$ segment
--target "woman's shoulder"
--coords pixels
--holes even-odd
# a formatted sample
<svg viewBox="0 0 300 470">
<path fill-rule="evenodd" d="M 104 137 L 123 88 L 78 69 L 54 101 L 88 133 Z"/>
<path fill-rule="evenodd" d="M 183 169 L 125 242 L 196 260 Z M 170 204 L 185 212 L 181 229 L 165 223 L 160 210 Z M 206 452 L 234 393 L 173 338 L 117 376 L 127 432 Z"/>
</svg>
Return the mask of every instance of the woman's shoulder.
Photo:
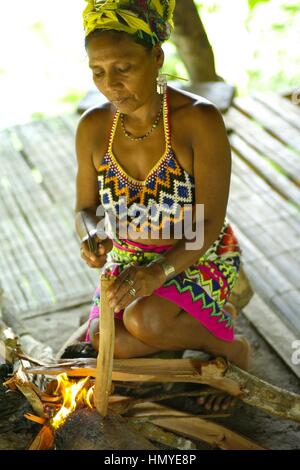
<svg viewBox="0 0 300 470">
<path fill-rule="evenodd" d="M 78 123 L 77 128 L 77 136 L 80 135 L 84 136 L 84 139 L 93 142 L 96 138 L 98 142 L 100 137 L 108 134 L 111 126 L 114 114 L 112 104 L 106 101 L 105 103 L 92 107 L 85 111 L 81 116 Z"/>
<path fill-rule="evenodd" d="M 171 112 L 176 113 L 183 112 L 194 117 L 198 114 L 199 116 L 203 115 L 218 113 L 216 114 L 220 114 L 218 109 L 212 102 L 205 98 L 201 96 L 191 92 L 173 87 L 168 86 L 168 89 Z"/>
<path fill-rule="evenodd" d="M 194 93 L 169 86 L 169 95 L 170 111 L 174 122 L 180 124 L 180 127 L 191 140 L 195 134 L 196 135 L 200 136 L 202 132 L 207 136 L 211 133 L 215 133 L 216 129 L 224 130 L 224 122 L 221 114 L 217 107 L 212 102 L 205 98 Z"/>
</svg>

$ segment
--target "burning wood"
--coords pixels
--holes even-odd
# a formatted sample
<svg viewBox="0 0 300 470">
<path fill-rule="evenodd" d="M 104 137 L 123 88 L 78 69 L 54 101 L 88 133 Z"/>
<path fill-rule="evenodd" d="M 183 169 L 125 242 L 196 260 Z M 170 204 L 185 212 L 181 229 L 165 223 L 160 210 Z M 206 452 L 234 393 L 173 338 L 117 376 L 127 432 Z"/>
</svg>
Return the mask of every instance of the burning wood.
<svg viewBox="0 0 300 470">
<path fill-rule="evenodd" d="M 97 375 L 96 361 L 91 359 L 82 359 L 62 361 L 48 365 L 28 356 L 16 346 L 16 338 L 9 337 L 2 344 L 5 359 L 13 363 L 15 371 L 3 386 L 0 380 L 0 405 L 2 400 L 7 404 L 12 397 L 12 404 L 16 398 L 22 403 L 22 420 L 30 425 L 32 432 L 28 436 L 29 441 L 22 448 L 26 447 L 31 450 L 56 448 L 63 449 L 155 449 L 151 442 L 159 442 L 175 448 L 194 449 L 191 439 L 204 441 L 219 448 L 234 449 L 260 449 L 257 444 L 208 419 L 218 416 L 227 417 L 228 413 L 209 414 L 196 416 L 158 405 L 152 402 L 167 400 L 171 395 L 161 393 L 143 398 L 114 394 L 114 386 L 106 390 L 107 404 L 107 415 L 104 419 L 94 408 L 94 379 Z M 136 359 L 114 360 L 112 364 L 111 378 L 122 390 L 122 385 L 131 383 L 137 393 L 136 382 L 147 382 L 153 386 L 155 382 L 186 382 L 210 385 L 216 393 L 216 388 L 236 396 L 248 403 L 276 415 L 300 422 L 300 396 L 273 386 L 229 364 L 222 357 L 211 361 L 203 361 L 196 359 L 149 359 Z M 179 393 L 177 396 L 196 396 L 211 392 L 211 387 L 208 391 L 198 390 Z M 34 374 L 44 377 L 41 388 L 33 383 Z M 9 391 L 9 395 L 4 393 L 4 387 Z M 37 426 L 41 426 L 39 432 L 35 431 Z M 104 373 L 110 372 L 109 367 Z"/>
<path fill-rule="evenodd" d="M 196 359 L 171 359 L 167 360 L 161 359 L 124 359 L 114 360 L 112 376 L 113 381 L 168 382 L 185 382 L 206 384 L 237 397 L 246 403 L 276 416 L 300 422 L 300 396 L 296 394 L 272 385 L 233 365 L 228 363 L 222 358 L 217 358 L 211 361 L 203 361 Z M 46 368 L 31 368 L 27 370 L 31 373 L 55 375 L 65 370 L 69 376 L 96 376 L 95 360 L 89 358 L 88 360 L 70 361 L 62 366 L 58 363 Z"/>
<path fill-rule="evenodd" d="M 86 386 L 88 384 L 89 378 L 87 377 L 79 381 L 69 381 L 67 374 L 64 373 L 58 376 L 58 385 L 55 394 L 59 393 L 63 398 L 63 402 L 60 409 L 50 421 L 50 424 L 53 429 L 56 430 L 76 408 L 85 404 L 92 408 L 90 401 L 91 391 L 92 393 L 92 388 L 87 389 Z"/>
</svg>

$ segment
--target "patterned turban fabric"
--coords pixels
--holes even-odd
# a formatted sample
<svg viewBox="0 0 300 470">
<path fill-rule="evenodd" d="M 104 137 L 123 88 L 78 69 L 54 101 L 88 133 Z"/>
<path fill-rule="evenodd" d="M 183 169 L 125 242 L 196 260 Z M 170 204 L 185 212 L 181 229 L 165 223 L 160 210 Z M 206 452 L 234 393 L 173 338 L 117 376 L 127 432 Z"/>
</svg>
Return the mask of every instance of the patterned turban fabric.
<svg viewBox="0 0 300 470">
<path fill-rule="evenodd" d="M 161 44 L 169 38 L 174 27 L 173 20 L 173 14 L 176 0 L 86 0 L 87 4 L 83 14 L 85 36 L 87 36 L 96 29 L 105 29 L 109 30 L 122 31 L 130 34 L 150 45 Z"/>
</svg>

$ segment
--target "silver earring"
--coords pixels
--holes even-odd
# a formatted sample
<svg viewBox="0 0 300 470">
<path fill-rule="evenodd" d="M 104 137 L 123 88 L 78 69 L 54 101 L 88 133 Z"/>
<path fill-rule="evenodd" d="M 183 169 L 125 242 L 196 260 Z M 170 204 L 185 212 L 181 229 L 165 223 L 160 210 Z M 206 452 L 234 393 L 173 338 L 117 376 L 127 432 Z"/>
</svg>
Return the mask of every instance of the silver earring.
<svg viewBox="0 0 300 470">
<path fill-rule="evenodd" d="M 157 80 L 157 93 L 161 95 L 165 94 L 167 89 L 167 81 L 166 74 L 159 74 L 159 75 L 156 80 Z"/>
</svg>

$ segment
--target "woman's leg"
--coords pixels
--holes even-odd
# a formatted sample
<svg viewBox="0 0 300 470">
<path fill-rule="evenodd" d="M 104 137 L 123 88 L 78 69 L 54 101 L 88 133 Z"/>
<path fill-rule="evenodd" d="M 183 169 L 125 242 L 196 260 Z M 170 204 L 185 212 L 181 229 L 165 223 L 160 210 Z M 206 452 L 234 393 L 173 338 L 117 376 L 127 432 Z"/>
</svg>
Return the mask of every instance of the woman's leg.
<svg viewBox="0 0 300 470">
<path fill-rule="evenodd" d="M 158 352 L 160 349 L 149 345 L 143 342 L 131 335 L 125 327 L 123 321 L 119 319 L 115 319 L 115 344 L 114 357 L 119 359 L 124 358 L 141 357 Z M 98 350 L 99 344 L 99 319 L 93 319 L 90 324 L 90 335 L 92 344 L 94 349 Z"/>
<path fill-rule="evenodd" d="M 245 370 L 249 367 L 250 346 L 246 338 L 240 335 L 236 336 L 233 342 L 228 342 L 221 340 L 216 337 L 194 318 L 175 304 L 165 299 L 153 295 L 151 296 L 138 299 L 135 303 L 128 306 L 124 313 L 124 324 L 127 330 L 135 337 L 147 344 L 160 350 L 174 350 L 197 349 L 201 350 L 216 356 L 225 356 L 230 362 Z M 224 394 L 210 397 L 205 401 L 206 409 L 212 409 L 227 408 L 235 403 L 235 399 Z"/>
</svg>

